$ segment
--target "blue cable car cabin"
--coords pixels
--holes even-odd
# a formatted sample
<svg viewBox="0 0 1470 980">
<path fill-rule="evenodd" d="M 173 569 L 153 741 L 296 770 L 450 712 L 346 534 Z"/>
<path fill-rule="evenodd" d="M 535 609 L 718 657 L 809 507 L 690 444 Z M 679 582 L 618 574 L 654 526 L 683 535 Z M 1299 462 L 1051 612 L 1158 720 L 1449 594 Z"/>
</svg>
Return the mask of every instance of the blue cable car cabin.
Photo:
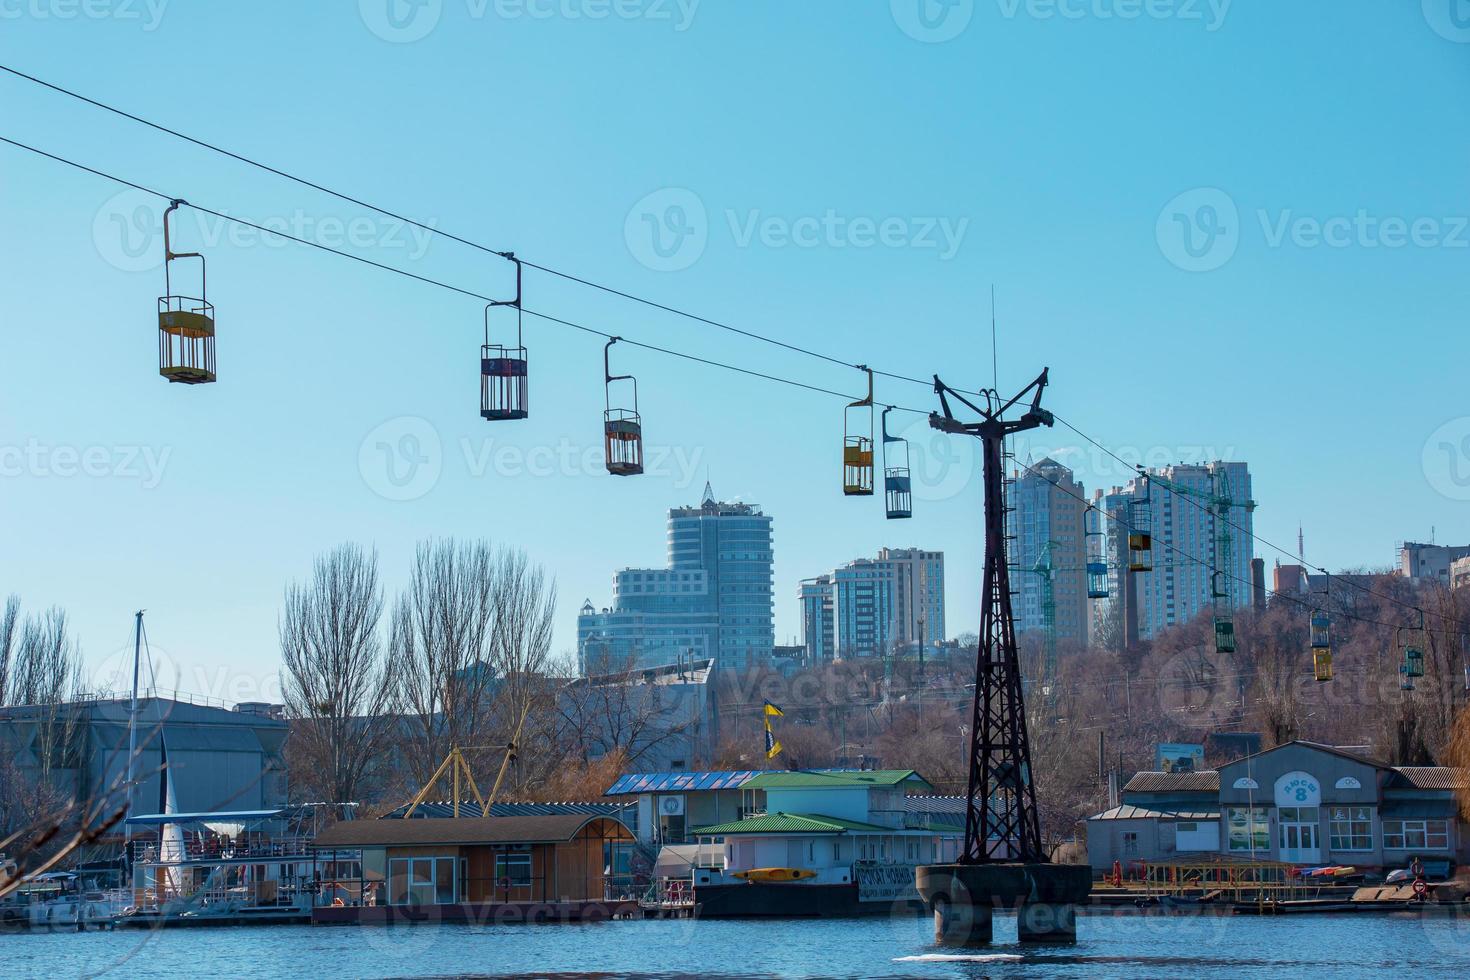
<svg viewBox="0 0 1470 980">
<path fill-rule="evenodd" d="M 204 257 L 199 253 L 174 253 L 171 248 L 170 216 L 184 201 L 174 199 L 165 212 L 163 220 L 165 258 L 165 296 L 158 298 L 159 346 L 159 374 L 172 383 L 195 384 L 216 382 L 215 327 L 215 309 L 207 300 L 207 281 Z M 200 262 L 201 278 L 200 296 L 196 298 L 172 293 L 171 267 L 174 260 L 195 257 Z"/>
<path fill-rule="evenodd" d="M 1108 579 L 1108 567 L 1105 561 L 1089 561 L 1086 566 L 1087 586 L 1087 598 L 1092 599 L 1104 599 L 1109 598 L 1110 594 Z"/>
<path fill-rule="evenodd" d="M 892 409 L 888 406 L 881 415 L 881 430 L 884 448 L 885 476 L 885 507 L 887 519 L 906 519 L 912 517 L 912 501 L 909 447 L 907 440 L 889 435 L 886 426 L 887 415 Z M 895 445 L 902 446 L 901 452 L 896 453 L 889 448 Z"/>
</svg>

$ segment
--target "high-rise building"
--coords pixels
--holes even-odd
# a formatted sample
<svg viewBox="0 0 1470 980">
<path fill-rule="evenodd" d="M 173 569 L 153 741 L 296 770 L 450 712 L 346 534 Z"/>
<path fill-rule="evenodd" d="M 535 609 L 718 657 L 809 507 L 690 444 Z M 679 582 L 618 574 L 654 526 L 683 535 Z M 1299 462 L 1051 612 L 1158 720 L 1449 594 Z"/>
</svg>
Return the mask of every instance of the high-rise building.
<svg viewBox="0 0 1470 980">
<path fill-rule="evenodd" d="M 578 652 L 583 671 L 608 669 L 602 665 L 649 667 L 676 663 L 681 659 L 712 659 L 718 669 L 738 669 L 770 659 L 774 643 L 772 521 L 754 505 L 716 501 L 708 484 L 699 506 L 674 508 L 668 515 L 668 567 L 663 569 L 623 569 L 614 575 L 614 606 L 598 611 L 587 602 L 578 618 Z"/>
<path fill-rule="evenodd" d="M 1246 463 L 1217 461 L 1206 464 L 1178 464 L 1155 469 L 1102 497 L 1102 508 L 1108 520 L 1104 539 L 1114 612 L 1121 615 L 1125 641 L 1150 638 L 1166 627 L 1186 622 L 1213 608 L 1218 590 L 1220 606 L 1233 610 L 1252 605 L 1253 509 L 1251 478 Z M 1128 571 L 1137 556 L 1129 551 L 1129 531 L 1144 526 L 1151 532 L 1151 571 Z"/>
<path fill-rule="evenodd" d="M 810 579 L 802 580 L 799 585 L 803 645 L 807 661 L 814 666 L 832 661 L 836 658 L 834 600 L 831 575 L 823 575 Z"/>
<path fill-rule="evenodd" d="M 1088 505 L 1084 489 L 1069 468 L 1048 457 L 1007 481 L 1006 527 L 1011 584 L 1017 632 L 1045 631 L 1050 624 L 1058 641 L 1080 645 L 1089 641 L 1089 615 L 1086 582 L 1087 542 L 1086 512 Z"/>
<path fill-rule="evenodd" d="M 828 573 L 799 583 L 803 635 L 809 660 L 818 663 L 834 659 L 852 659 L 914 652 L 920 643 L 932 648 L 945 638 L 943 552 L 884 548 L 875 559 L 856 559 Z"/>
</svg>

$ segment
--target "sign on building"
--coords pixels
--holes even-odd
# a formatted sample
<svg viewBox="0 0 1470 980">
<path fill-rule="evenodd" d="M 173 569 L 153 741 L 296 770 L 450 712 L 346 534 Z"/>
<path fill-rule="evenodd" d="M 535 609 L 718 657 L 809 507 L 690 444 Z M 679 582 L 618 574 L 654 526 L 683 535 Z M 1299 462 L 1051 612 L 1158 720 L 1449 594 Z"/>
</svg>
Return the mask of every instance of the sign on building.
<svg viewBox="0 0 1470 980">
<path fill-rule="evenodd" d="M 1204 769 L 1204 744 L 1188 743 L 1159 743 L 1156 748 L 1156 769 L 1165 772 L 1190 772 Z"/>
<path fill-rule="evenodd" d="M 893 902 L 919 899 L 914 867 L 907 865 L 860 863 L 854 866 L 855 875 L 858 886 L 860 902 Z"/>
</svg>

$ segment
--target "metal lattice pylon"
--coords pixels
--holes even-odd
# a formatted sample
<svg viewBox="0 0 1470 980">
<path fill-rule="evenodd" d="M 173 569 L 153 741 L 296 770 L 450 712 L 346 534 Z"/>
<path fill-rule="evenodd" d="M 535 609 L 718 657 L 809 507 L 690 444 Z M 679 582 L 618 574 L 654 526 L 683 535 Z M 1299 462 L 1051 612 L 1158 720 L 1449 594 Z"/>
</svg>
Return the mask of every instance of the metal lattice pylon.
<svg viewBox="0 0 1470 980">
<path fill-rule="evenodd" d="M 934 378 L 943 413 L 930 414 L 930 425 L 940 431 L 975 436 L 982 441 L 985 531 L 985 558 L 975 697 L 971 729 L 965 845 L 960 864 L 1007 862 L 1044 863 L 1026 723 L 1005 542 L 1004 447 L 1007 435 L 1053 423 L 1051 414 L 1039 406 L 1048 378 L 1045 369 L 1037 379 L 1006 402 L 993 390 L 985 392 L 986 408 L 981 408 Z M 961 422 L 953 416 L 948 398 L 952 397 L 980 415 L 980 422 Z M 1033 399 L 1021 418 L 1007 421 L 1003 415 L 1029 394 Z"/>
</svg>

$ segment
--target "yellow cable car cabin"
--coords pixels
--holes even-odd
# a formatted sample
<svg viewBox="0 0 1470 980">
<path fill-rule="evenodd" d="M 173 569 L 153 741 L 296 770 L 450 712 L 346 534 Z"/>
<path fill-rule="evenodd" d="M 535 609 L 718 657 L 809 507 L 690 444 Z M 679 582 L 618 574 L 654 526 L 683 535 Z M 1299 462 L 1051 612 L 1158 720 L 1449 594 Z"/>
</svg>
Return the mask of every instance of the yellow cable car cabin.
<svg viewBox="0 0 1470 980">
<path fill-rule="evenodd" d="M 844 494 L 850 496 L 871 496 L 874 490 L 873 387 L 872 372 L 863 366 L 868 378 L 868 393 L 866 397 L 848 405 L 844 413 L 843 485 Z"/>
<path fill-rule="evenodd" d="M 158 301 L 159 345 L 159 374 L 172 383 L 199 384 L 216 382 L 215 327 L 215 309 L 206 299 L 205 259 L 198 253 L 174 253 L 171 248 L 169 216 L 184 202 L 174 199 L 166 210 L 163 221 L 165 256 L 165 294 Z M 174 294 L 171 281 L 171 266 L 174 261 L 183 258 L 198 258 L 201 270 L 200 298 Z"/>
<path fill-rule="evenodd" d="M 1333 681 L 1333 661 L 1330 647 L 1319 647 L 1312 650 L 1315 681 L 1323 683 Z"/>
<path fill-rule="evenodd" d="M 1324 610 L 1317 610 L 1311 615 L 1309 632 L 1313 658 L 1314 675 L 1317 682 L 1327 682 L 1333 679 L 1332 657 L 1330 643 L 1330 617 Z"/>
</svg>

